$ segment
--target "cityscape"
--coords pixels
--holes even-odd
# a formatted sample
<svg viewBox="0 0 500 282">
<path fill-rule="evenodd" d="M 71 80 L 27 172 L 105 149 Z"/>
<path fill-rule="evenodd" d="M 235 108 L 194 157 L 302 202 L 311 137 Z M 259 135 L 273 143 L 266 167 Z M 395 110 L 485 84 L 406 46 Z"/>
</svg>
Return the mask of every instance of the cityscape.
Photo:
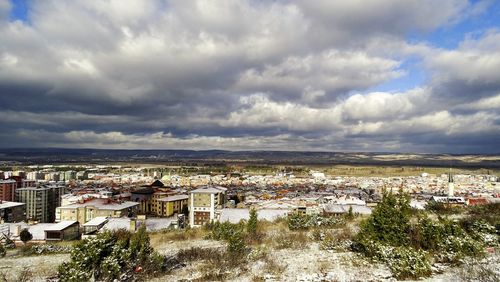
<svg viewBox="0 0 500 282">
<path fill-rule="evenodd" d="M 113 0 L 0 0 L 0 282 L 46 281 L 51 282 L 121 281 L 350 282 L 359 281 L 500 282 L 500 1 L 490 0 Z"/>
</svg>

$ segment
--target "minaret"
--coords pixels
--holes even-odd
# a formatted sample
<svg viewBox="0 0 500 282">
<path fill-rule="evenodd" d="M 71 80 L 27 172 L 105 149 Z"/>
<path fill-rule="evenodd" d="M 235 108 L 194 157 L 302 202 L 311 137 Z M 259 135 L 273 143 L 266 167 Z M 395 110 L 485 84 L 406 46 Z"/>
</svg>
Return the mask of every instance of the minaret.
<svg viewBox="0 0 500 282">
<path fill-rule="evenodd" d="M 451 172 L 451 168 L 449 173 L 448 188 L 448 197 L 453 197 L 454 195 L 454 183 L 453 176 Z"/>
</svg>

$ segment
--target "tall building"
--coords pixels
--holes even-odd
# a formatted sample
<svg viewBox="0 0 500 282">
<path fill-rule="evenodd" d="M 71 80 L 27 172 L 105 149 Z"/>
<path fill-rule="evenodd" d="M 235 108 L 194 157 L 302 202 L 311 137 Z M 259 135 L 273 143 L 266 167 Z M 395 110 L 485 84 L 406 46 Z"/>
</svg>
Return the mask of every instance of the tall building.
<svg viewBox="0 0 500 282">
<path fill-rule="evenodd" d="M 220 210 L 225 207 L 226 201 L 226 193 L 227 189 L 223 187 L 216 186 L 207 186 L 193 190 L 190 192 L 189 207 L 190 215 L 189 213 L 190 225 L 193 227 L 197 226 L 201 226 L 213 220 L 216 220 L 220 214 Z"/>
<path fill-rule="evenodd" d="M 16 190 L 16 194 L 17 202 L 26 203 L 26 218 L 29 220 L 34 220 L 40 222 L 51 223 L 55 221 L 55 213 L 56 207 L 60 206 L 61 202 L 61 197 L 64 193 L 65 187 L 63 186 L 52 185 L 52 186 L 35 187 L 21 188 Z"/>
<path fill-rule="evenodd" d="M 451 172 L 452 171 L 450 171 L 448 179 L 448 197 L 453 197 L 454 195 L 454 181 L 453 176 Z"/>
<path fill-rule="evenodd" d="M 9 180 L 0 180 L 0 200 L 3 201 L 9 201 L 14 202 L 15 200 L 15 192 L 18 186 L 16 181 L 12 179 L 7 179 Z"/>
</svg>

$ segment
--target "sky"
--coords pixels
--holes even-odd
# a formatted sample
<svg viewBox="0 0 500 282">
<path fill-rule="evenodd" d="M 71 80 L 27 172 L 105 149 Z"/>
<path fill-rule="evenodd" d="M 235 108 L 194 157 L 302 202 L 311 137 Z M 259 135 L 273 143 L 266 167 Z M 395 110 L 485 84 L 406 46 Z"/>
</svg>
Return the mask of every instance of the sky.
<svg viewBox="0 0 500 282">
<path fill-rule="evenodd" d="M 192 0 L 95 0 L 0 0 L 0 148 L 44 147 L 130 149 L 191 149 L 397 152 L 479 154 L 500 154 L 500 1 L 435 0 L 361 0 L 341 1 L 319 0 Z"/>
</svg>

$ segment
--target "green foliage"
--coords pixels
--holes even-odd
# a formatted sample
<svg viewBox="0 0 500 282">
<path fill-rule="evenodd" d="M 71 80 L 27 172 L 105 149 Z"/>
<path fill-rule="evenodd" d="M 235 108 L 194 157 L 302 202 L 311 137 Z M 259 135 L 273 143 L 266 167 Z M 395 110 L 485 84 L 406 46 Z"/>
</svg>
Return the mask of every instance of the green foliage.
<svg viewBox="0 0 500 282">
<path fill-rule="evenodd" d="M 432 274 L 430 261 L 426 252 L 422 250 L 414 250 L 413 248 L 405 247 L 395 247 L 392 251 L 386 261 L 394 276 L 399 279 L 404 279 L 409 278 L 416 279 L 422 277 L 426 277 Z"/>
<path fill-rule="evenodd" d="M 239 224 L 233 224 L 227 221 L 222 223 L 220 222 L 215 222 L 207 223 L 205 226 L 206 229 L 210 231 L 210 232 L 207 236 L 208 239 L 218 240 L 222 240 L 227 241 L 231 238 L 234 233 L 239 232 L 243 232 L 245 225 L 241 223 Z"/>
<path fill-rule="evenodd" d="M 22 242 L 25 244 L 29 241 L 32 240 L 33 236 L 32 235 L 28 230 L 29 229 L 23 229 L 20 233 L 19 235 Z"/>
<path fill-rule="evenodd" d="M 125 231 L 109 232 L 100 234 L 96 237 L 83 240 L 76 244 L 71 251 L 71 260 L 62 264 L 59 268 L 59 277 L 61 281 L 84 281 L 93 279 L 97 280 L 110 281 L 117 279 L 123 276 L 130 276 L 134 275 L 134 270 L 138 267 L 142 268 L 142 273 L 146 275 L 152 274 L 163 270 L 163 258 L 154 251 L 149 243 L 149 237 L 142 225 L 135 234 Z"/>
<path fill-rule="evenodd" d="M 468 256 L 479 256 L 483 254 L 483 250 L 485 246 L 489 246 L 496 245 L 498 238 L 495 234 L 495 228 L 483 221 L 472 222 L 467 228 L 463 229 L 459 223 L 448 220 L 443 220 L 435 222 L 426 217 L 423 217 L 418 220 L 418 224 L 412 230 L 416 235 L 412 237 L 412 245 L 435 254 L 436 261 L 455 263 Z"/>
<path fill-rule="evenodd" d="M 416 250 L 410 247 L 402 246 L 394 247 L 375 241 L 368 239 L 366 239 L 358 242 L 356 250 L 375 260 L 387 264 L 394 276 L 399 279 L 411 278 L 415 279 L 428 276 L 431 274 L 431 266 L 428 253 L 422 250 Z"/>
<path fill-rule="evenodd" d="M 354 218 L 354 216 L 352 206 L 349 206 L 349 208 L 348 212 L 346 216 L 347 219 L 350 220 Z"/>
<path fill-rule="evenodd" d="M 333 227 L 337 227 L 345 225 L 346 221 L 342 218 L 328 217 L 324 217 L 320 215 L 307 215 L 293 214 L 287 218 L 287 223 L 290 230 L 305 230 L 314 227 L 326 227 L 330 228 Z"/>
<path fill-rule="evenodd" d="M 488 203 L 490 204 L 483 205 L 479 205 L 473 206 L 469 208 L 468 212 L 472 219 L 477 220 L 484 220 L 497 228 L 497 231 L 500 231 L 500 203 Z"/>
<path fill-rule="evenodd" d="M 309 243 L 309 239 L 305 232 L 301 231 L 297 232 L 284 232 L 277 235 L 274 239 L 276 249 L 305 249 Z"/>
<path fill-rule="evenodd" d="M 477 257 L 483 254 L 485 246 L 498 246 L 498 236 L 494 227 L 484 220 L 466 219 L 460 223 L 446 219 L 432 220 L 424 213 L 418 215 L 416 224 L 410 224 L 411 214 L 408 196 L 402 193 L 396 196 L 390 193 L 385 193 L 382 201 L 375 209 L 370 217 L 362 223 L 361 230 L 356 236 L 352 246 L 355 251 L 362 253 L 366 256 L 386 263 L 397 278 L 415 278 L 430 275 L 430 256 L 433 256 L 435 261 L 450 263 L 460 262 L 466 257 Z"/>
<path fill-rule="evenodd" d="M 355 240 L 358 241 L 364 238 L 366 238 L 386 244 L 396 246 L 401 246 L 409 243 L 410 221 L 412 211 L 411 211 L 409 195 L 402 192 L 396 195 L 391 192 L 389 193 L 384 193 L 382 201 L 373 211 L 371 216 L 361 224 L 361 230 Z"/>
<path fill-rule="evenodd" d="M 5 257 L 6 255 L 6 250 L 4 246 L 2 246 L 4 245 L 0 243 L 0 257 Z"/>
<path fill-rule="evenodd" d="M 219 240 L 223 240 L 228 243 L 227 248 L 226 256 L 228 260 L 232 263 L 240 263 L 243 259 L 246 254 L 247 250 L 244 238 L 244 231 L 246 226 L 248 229 L 248 225 L 243 222 L 237 224 L 233 224 L 229 222 L 213 222 L 206 225 L 204 227 L 211 231 L 207 237 L 210 239 Z"/>
<path fill-rule="evenodd" d="M 257 212 L 255 209 L 251 209 L 250 211 L 250 215 L 249 220 L 247 223 L 247 232 L 251 237 L 255 237 L 257 234 L 258 220 L 257 216 Z"/>
<path fill-rule="evenodd" d="M 230 236 L 228 240 L 227 251 L 229 258 L 232 261 L 239 261 L 245 256 L 246 252 L 246 246 L 242 235 L 241 232 L 235 232 Z"/>
</svg>

